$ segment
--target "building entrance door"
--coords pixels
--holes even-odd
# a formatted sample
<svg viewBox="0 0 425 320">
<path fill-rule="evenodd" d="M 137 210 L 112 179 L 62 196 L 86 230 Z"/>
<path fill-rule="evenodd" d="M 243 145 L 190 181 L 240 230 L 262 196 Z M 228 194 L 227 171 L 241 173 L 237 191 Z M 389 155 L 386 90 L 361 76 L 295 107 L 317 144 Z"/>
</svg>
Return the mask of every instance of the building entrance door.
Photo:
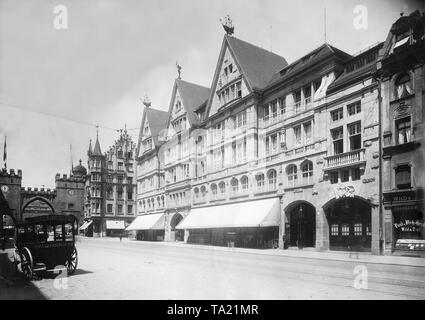
<svg viewBox="0 0 425 320">
<path fill-rule="evenodd" d="M 331 250 L 365 251 L 371 251 L 371 209 L 369 204 L 362 200 L 355 198 L 346 198 L 338 200 L 329 207 L 326 213 L 329 225 L 329 241 Z"/>
<path fill-rule="evenodd" d="M 174 233 L 174 240 L 177 241 L 184 241 L 184 230 L 179 229 L 175 229 L 178 224 L 183 220 L 183 216 L 179 213 L 175 213 L 177 214 L 174 214 L 170 222 L 171 232 Z"/>
<path fill-rule="evenodd" d="M 295 206 L 290 212 L 290 246 L 296 246 L 300 248 L 307 247 L 314 247 L 315 245 L 316 219 L 315 221 L 315 208 L 311 205 L 307 203 L 302 203 Z"/>
</svg>

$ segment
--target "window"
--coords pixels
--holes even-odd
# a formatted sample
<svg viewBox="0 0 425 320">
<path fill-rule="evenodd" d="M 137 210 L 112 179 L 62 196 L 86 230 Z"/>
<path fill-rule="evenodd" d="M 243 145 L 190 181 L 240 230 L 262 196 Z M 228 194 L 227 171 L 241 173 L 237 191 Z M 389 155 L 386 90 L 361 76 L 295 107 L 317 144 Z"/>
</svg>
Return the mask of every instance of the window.
<svg viewBox="0 0 425 320">
<path fill-rule="evenodd" d="M 246 125 L 247 123 L 247 117 L 246 119 L 247 114 L 246 110 L 244 110 L 240 112 L 236 115 L 236 123 L 235 121 L 236 126 L 234 127 L 239 128 L 240 128 Z"/>
<path fill-rule="evenodd" d="M 229 69 L 229 73 L 232 73 L 233 71 L 233 65 L 231 64 L 229 64 L 228 69 Z"/>
<path fill-rule="evenodd" d="M 133 210 L 133 206 L 132 205 L 128 205 L 128 206 L 127 210 L 128 209 L 127 213 L 130 214 L 132 214 Z"/>
<path fill-rule="evenodd" d="M 257 176 L 256 174 L 256 178 L 257 188 L 261 190 L 262 190 L 264 186 L 264 174 L 258 174 Z"/>
<path fill-rule="evenodd" d="M 306 105 L 310 103 L 311 101 L 311 86 L 309 85 L 304 88 L 304 102 Z"/>
<path fill-rule="evenodd" d="M 248 189 L 248 178 L 247 176 L 243 176 L 242 175 L 241 180 L 242 191 L 247 191 Z"/>
<path fill-rule="evenodd" d="M 118 158 L 122 158 L 123 157 L 123 153 L 121 149 L 119 152 L 118 150 L 117 156 Z"/>
<path fill-rule="evenodd" d="M 352 181 L 360 180 L 360 174 L 361 176 L 360 169 L 358 168 L 353 168 L 352 171 Z"/>
<path fill-rule="evenodd" d="M 123 206 L 122 205 L 118 205 L 118 214 L 122 214 L 123 212 Z"/>
<path fill-rule="evenodd" d="M 399 165 L 395 170 L 395 181 L 397 189 L 410 189 L 411 187 L 411 169 L 410 165 Z"/>
<path fill-rule="evenodd" d="M 411 116 L 396 120 L 395 124 L 396 126 L 397 134 L 396 138 L 397 140 L 397 144 L 402 144 L 406 143 L 411 142 L 411 121 L 410 117 Z"/>
<path fill-rule="evenodd" d="M 363 227 L 362 223 L 355 223 L 354 226 L 354 235 L 357 236 L 362 236 L 363 232 L 362 231 Z"/>
<path fill-rule="evenodd" d="M 279 102 L 280 114 L 285 114 L 286 110 L 286 98 L 284 97 L 278 99 Z"/>
<path fill-rule="evenodd" d="M 127 198 L 128 200 L 132 200 L 134 198 L 132 197 L 133 193 L 132 192 L 128 192 L 127 194 Z"/>
<path fill-rule="evenodd" d="M 295 109 L 295 113 L 297 113 L 301 111 L 301 90 L 299 90 L 294 93 Z"/>
<path fill-rule="evenodd" d="M 361 148 L 361 123 L 359 122 L 355 122 L 357 123 L 350 124 L 348 125 L 348 129 L 350 145 L 350 151 L 357 150 Z"/>
<path fill-rule="evenodd" d="M 342 170 L 341 173 L 341 182 L 345 182 L 349 181 L 349 170 Z"/>
<path fill-rule="evenodd" d="M 349 236 L 349 224 L 347 223 L 343 223 L 341 226 L 341 235 L 344 236 Z"/>
<path fill-rule="evenodd" d="M 306 143 L 310 143 L 312 140 L 312 126 L 311 122 L 308 122 L 303 124 L 305 136 Z"/>
<path fill-rule="evenodd" d="M 339 231 L 338 224 L 331 224 L 331 235 L 334 236 L 338 236 Z"/>
<path fill-rule="evenodd" d="M 231 183 L 232 192 L 234 193 L 238 192 L 238 180 L 236 178 L 232 178 Z"/>
<path fill-rule="evenodd" d="M 289 186 L 295 186 L 297 183 L 297 167 L 294 165 L 289 165 L 287 168 L 288 182 Z"/>
<path fill-rule="evenodd" d="M 361 112 L 361 103 L 362 102 L 358 101 L 351 104 L 347 105 L 347 111 L 349 116 L 356 114 Z"/>
<path fill-rule="evenodd" d="M 273 118 L 277 117 L 278 113 L 278 104 L 277 100 L 274 100 L 270 103 L 271 115 Z"/>
<path fill-rule="evenodd" d="M 218 192 L 217 187 L 217 186 L 214 182 L 211 186 L 211 192 L 213 197 L 216 197 Z"/>
<path fill-rule="evenodd" d="M 128 177 L 127 179 L 127 183 L 130 185 L 134 184 L 133 183 L 133 181 L 132 177 Z"/>
<path fill-rule="evenodd" d="M 313 171 L 313 165 L 312 161 L 306 161 L 303 165 L 302 163 L 301 169 L 302 173 L 303 181 L 304 184 L 308 184 L 312 183 Z"/>
<path fill-rule="evenodd" d="M 331 184 L 339 183 L 338 182 L 338 173 L 336 170 L 335 172 L 331 172 L 329 178 L 330 176 L 330 180 Z"/>
<path fill-rule="evenodd" d="M 113 205 L 111 204 L 107 204 L 107 211 L 108 213 L 112 213 L 113 209 Z"/>
<path fill-rule="evenodd" d="M 273 169 L 268 172 L 268 176 L 269 188 L 274 189 L 276 189 L 276 182 L 277 174 L 275 170 Z"/>
<path fill-rule="evenodd" d="M 332 111 L 331 110 L 331 115 L 332 121 L 337 121 L 343 118 L 343 108 L 339 108 L 339 109 Z"/>
<path fill-rule="evenodd" d="M 333 150 L 334 154 L 339 154 L 343 153 L 343 129 L 344 128 L 341 127 L 331 130 L 331 134 L 333 142 Z"/>
<path fill-rule="evenodd" d="M 409 75 L 406 73 L 401 75 L 396 79 L 395 84 L 395 95 L 396 99 L 399 99 L 411 94 L 413 92 L 411 88 L 410 80 L 411 80 Z"/>
<path fill-rule="evenodd" d="M 295 143 L 298 145 L 302 144 L 301 143 L 301 126 L 294 127 L 294 131 Z"/>
<path fill-rule="evenodd" d="M 237 82 L 239 83 L 236 83 L 236 88 L 237 96 L 238 98 L 242 97 L 241 82 Z"/>
<path fill-rule="evenodd" d="M 200 189 L 196 188 L 195 187 L 194 192 L 195 199 L 199 198 L 199 190 Z"/>
<path fill-rule="evenodd" d="M 123 199 L 123 191 L 124 190 L 120 189 L 118 191 L 118 199 L 121 199 L 119 200 Z"/>
<path fill-rule="evenodd" d="M 123 176 L 118 176 L 117 179 L 118 183 L 121 184 L 123 183 Z"/>
<path fill-rule="evenodd" d="M 74 210 L 74 203 L 68 203 L 68 209 L 72 210 L 73 208 Z"/>
<path fill-rule="evenodd" d="M 220 182 L 219 185 L 220 193 L 221 195 L 225 195 L 225 184 L 224 182 Z"/>
</svg>

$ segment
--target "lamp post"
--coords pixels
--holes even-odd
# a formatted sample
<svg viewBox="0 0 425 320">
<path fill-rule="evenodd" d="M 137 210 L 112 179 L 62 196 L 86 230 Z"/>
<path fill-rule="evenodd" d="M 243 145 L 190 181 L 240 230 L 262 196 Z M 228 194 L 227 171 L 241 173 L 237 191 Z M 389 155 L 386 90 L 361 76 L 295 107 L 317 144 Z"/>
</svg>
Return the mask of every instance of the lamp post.
<svg viewBox="0 0 425 320">
<path fill-rule="evenodd" d="M 301 249 L 303 248 L 303 243 L 302 228 L 302 224 L 304 217 L 303 209 L 303 205 L 302 204 L 299 206 L 298 217 L 298 248 Z"/>
</svg>

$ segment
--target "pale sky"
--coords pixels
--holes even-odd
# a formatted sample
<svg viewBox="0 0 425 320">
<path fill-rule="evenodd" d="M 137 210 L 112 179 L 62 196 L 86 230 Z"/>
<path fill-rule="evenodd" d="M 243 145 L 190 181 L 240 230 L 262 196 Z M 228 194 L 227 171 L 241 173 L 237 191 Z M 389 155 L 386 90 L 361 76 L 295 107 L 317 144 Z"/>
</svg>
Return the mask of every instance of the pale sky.
<svg viewBox="0 0 425 320">
<path fill-rule="evenodd" d="M 167 110 L 170 101 L 173 82 L 177 75 L 175 64 L 177 60 L 182 67 L 182 79 L 210 87 L 224 33 L 219 20 L 229 13 L 233 21 L 236 37 L 274 52 L 286 58 L 289 63 L 324 43 L 324 8 L 326 7 L 327 42 L 351 54 L 385 39 L 391 25 L 403 10 L 407 15 L 420 7 L 420 1 L 336 0 L 303 0 L 299 1 L 269 0 L 209 0 L 158 0 L 154 1 L 136 0 L 119 1 L 107 0 L 0 0 L 0 155 L 2 161 L 4 135 L 7 135 L 8 168 L 23 169 L 23 186 L 42 187 L 53 187 L 55 173 L 69 173 L 71 160 L 70 143 L 74 165 L 81 159 L 86 166 L 89 139 L 96 137 L 96 124 L 100 125 L 99 134 L 102 151 L 106 151 L 119 134 L 107 128 L 123 128 L 126 123 L 129 129 L 139 128 L 143 109 L 140 100 L 146 93 L 152 102 L 152 107 Z M 53 11 L 56 5 L 65 5 L 68 11 L 68 30 L 58 30 L 52 25 L 56 15 Z M 355 29 L 353 22 L 355 17 L 354 8 L 358 5 L 366 5 L 368 17 L 367 29 Z M 129 130 L 136 142 L 138 130 Z"/>
</svg>

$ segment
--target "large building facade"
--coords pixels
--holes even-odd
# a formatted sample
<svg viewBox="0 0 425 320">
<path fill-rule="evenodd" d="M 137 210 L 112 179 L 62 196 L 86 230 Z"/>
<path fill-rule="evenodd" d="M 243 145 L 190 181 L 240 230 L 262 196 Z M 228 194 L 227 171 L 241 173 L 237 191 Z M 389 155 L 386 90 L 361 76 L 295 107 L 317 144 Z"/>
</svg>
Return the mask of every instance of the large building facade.
<svg viewBox="0 0 425 320">
<path fill-rule="evenodd" d="M 378 75 L 383 53 L 391 40 L 370 47 L 352 56 L 326 43 L 291 64 L 282 57 L 241 40 L 228 33 L 224 37 L 211 87 L 207 88 L 177 78 L 174 84 L 166 124 L 160 126 L 163 132 L 160 144 L 155 145 L 155 171 L 158 177 L 158 184 L 154 184 L 154 197 L 161 200 L 161 207 L 147 207 L 145 196 L 151 197 L 143 187 L 138 189 L 138 216 L 133 226 L 134 230 L 164 229 L 164 236 L 155 240 L 180 240 L 188 242 L 251 247 L 311 248 L 317 250 L 369 251 L 375 254 L 393 252 L 393 229 L 388 230 L 389 213 L 385 213 L 382 204 L 382 186 L 389 175 L 381 164 L 383 138 L 389 129 L 384 130 L 389 114 L 379 112 L 385 109 L 385 97 L 390 89 Z M 412 71 L 419 95 L 410 97 L 418 110 L 416 130 L 423 139 L 423 64 Z M 423 160 L 423 144 L 418 140 L 411 154 L 403 155 L 419 165 Z M 139 169 L 152 157 L 139 157 L 138 182 L 146 181 L 151 173 Z M 418 208 L 414 212 L 416 224 L 423 234 L 423 217 Z M 417 183 L 418 195 L 423 185 L 423 177 L 418 173 Z M 144 133 L 143 122 L 138 146 L 148 138 Z M 421 246 L 423 238 L 415 241 Z M 143 120 L 149 111 L 145 108 Z"/>
<path fill-rule="evenodd" d="M 130 224 L 134 218 L 136 210 L 136 204 L 135 200 L 136 192 L 136 186 L 135 175 L 136 167 L 134 158 L 135 156 L 135 146 L 127 130 L 122 130 L 114 145 L 110 147 L 106 153 L 102 153 L 98 136 L 96 139 L 95 145 L 93 150 L 90 142 L 88 153 L 88 175 L 85 188 L 85 221 L 87 222 L 82 229 L 86 235 L 93 236 L 112 236 L 122 234 L 126 226 Z"/>
</svg>

